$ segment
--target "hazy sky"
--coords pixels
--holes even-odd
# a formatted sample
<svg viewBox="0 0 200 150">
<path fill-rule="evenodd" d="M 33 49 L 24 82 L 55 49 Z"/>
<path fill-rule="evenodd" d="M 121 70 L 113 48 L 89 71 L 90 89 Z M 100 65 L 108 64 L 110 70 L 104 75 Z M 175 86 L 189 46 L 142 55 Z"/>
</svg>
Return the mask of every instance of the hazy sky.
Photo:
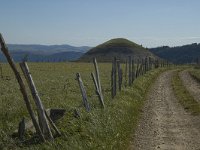
<svg viewBox="0 0 200 150">
<path fill-rule="evenodd" d="M 170 45 L 170 46 L 187 44 L 195 42 L 200 43 L 200 0 L 0 0 L 0 31 L 3 35 L 7 43 L 24 44 L 68 44 L 76 46 L 81 46 L 85 45 L 90 46 L 94 46 L 112 38 L 121 37 L 126 38 L 147 47 L 151 47 L 165 45 Z"/>
</svg>

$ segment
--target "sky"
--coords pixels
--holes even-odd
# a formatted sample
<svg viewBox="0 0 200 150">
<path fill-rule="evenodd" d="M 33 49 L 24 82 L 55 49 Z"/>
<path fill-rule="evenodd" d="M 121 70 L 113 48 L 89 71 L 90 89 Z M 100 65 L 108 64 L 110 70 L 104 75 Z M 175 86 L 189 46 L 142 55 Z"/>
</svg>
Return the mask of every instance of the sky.
<svg viewBox="0 0 200 150">
<path fill-rule="evenodd" d="M 75 46 L 95 46 L 113 38 L 125 38 L 147 47 L 154 47 L 166 45 L 175 46 L 196 43 L 200 43 L 200 0 L 0 0 L 0 32 L 2 33 L 6 43 L 19 44 L 44 44 L 48 45 L 59 44 L 67 44 Z"/>
</svg>

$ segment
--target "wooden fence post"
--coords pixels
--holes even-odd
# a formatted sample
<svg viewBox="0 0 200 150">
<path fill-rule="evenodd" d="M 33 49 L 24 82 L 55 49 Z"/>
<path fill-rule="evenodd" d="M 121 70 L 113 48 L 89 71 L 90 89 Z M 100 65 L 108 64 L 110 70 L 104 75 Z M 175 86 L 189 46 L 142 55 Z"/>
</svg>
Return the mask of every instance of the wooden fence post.
<svg viewBox="0 0 200 150">
<path fill-rule="evenodd" d="M 149 57 L 146 58 L 147 64 L 147 71 L 149 71 L 149 67 L 150 69 L 149 64 Z"/>
<path fill-rule="evenodd" d="M 93 73 L 91 74 L 93 79 L 94 84 L 96 89 L 96 92 L 99 98 L 101 104 L 104 109 L 105 107 L 103 97 L 101 85 L 99 74 L 98 63 L 97 65 L 96 57 L 95 59 L 94 57 L 93 62 L 95 69 L 95 77 Z"/>
<path fill-rule="evenodd" d="M 113 63 L 114 67 L 114 94 L 116 97 L 117 91 L 117 59 L 115 56 L 114 61 L 114 65 Z"/>
<path fill-rule="evenodd" d="M 144 73 L 145 67 L 144 63 L 144 59 L 142 57 L 141 70 L 141 75 L 145 74 Z"/>
<path fill-rule="evenodd" d="M 120 65 L 120 61 L 118 59 L 117 63 L 118 77 L 118 81 L 119 91 L 121 91 L 122 81 L 122 70 Z"/>
<path fill-rule="evenodd" d="M 113 67 L 113 63 L 112 61 L 112 65 L 111 76 L 111 97 L 114 98 L 114 74 Z"/>
<path fill-rule="evenodd" d="M 125 65 L 125 81 L 124 86 L 127 87 L 127 72 L 128 68 L 127 64 L 127 60 L 126 58 Z"/>
<path fill-rule="evenodd" d="M 147 57 L 145 57 L 144 62 L 144 75 L 148 70 L 148 62 Z"/>
<path fill-rule="evenodd" d="M 96 93 L 98 96 L 100 102 L 103 108 L 105 108 L 105 106 L 103 98 L 101 93 L 100 92 L 96 78 L 94 74 L 92 72 L 91 75 L 95 86 L 96 92 Z"/>
<path fill-rule="evenodd" d="M 128 60 L 130 61 L 128 61 L 129 65 L 129 86 L 131 86 L 132 82 L 132 66 L 131 68 L 132 59 L 130 55 Z"/>
<path fill-rule="evenodd" d="M 8 49 L 2 36 L 0 32 L 0 39 L 1 49 L 5 56 L 8 62 L 14 73 L 20 87 L 20 90 L 23 96 L 23 98 L 25 102 L 27 109 L 32 120 L 32 121 L 37 133 L 38 133 L 40 137 L 43 142 L 45 141 L 44 135 L 43 135 L 41 130 L 38 124 L 33 111 L 32 110 L 31 104 L 30 104 L 24 83 L 20 75 L 20 73 L 19 73 L 13 60 L 9 53 Z"/>
<path fill-rule="evenodd" d="M 45 109 L 40 98 L 34 82 L 33 80 L 27 64 L 26 62 L 22 62 L 21 64 L 20 62 L 20 66 L 24 75 L 26 79 L 28 84 L 31 91 L 32 96 L 34 100 L 35 104 L 37 107 L 38 116 L 40 123 L 41 121 L 41 126 L 40 126 L 44 135 L 45 135 L 45 138 L 48 139 L 53 140 L 53 136 L 52 134 L 49 126 L 48 123 L 45 113 Z"/>
<path fill-rule="evenodd" d="M 80 73 L 77 73 L 76 76 L 76 78 L 78 82 L 81 92 L 84 106 L 89 113 L 90 110 L 90 106 L 89 105 L 87 96 L 85 88 L 83 82 L 81 78 Z"/>
<path fill-rule="evenodd" d="M 137 61 L 136 74 L 136 78 L 138 78 L 139 74 L 139 58 Z"/>
<path fill-rule="evenodd" d="M 115 56 L 113 63 L 112 64 L 111 82 L 113 84 L 111 85 L 112 93 L 112 97 L 113 99 L 116 95 L 117 83 L 117 61 Z"/>
<path fill-rule="evenodd" d="M 149 59 L 149 70 L 152 70 L 152 60 L 150 56 Z"/>
<path fill-rule="evenodd" d="M 155 61 L 155 68 L 158 68 L 159 66 L 159 62 L 157 58 Z"/>
<path fill-rule="evenodd" d="M 146 58 L 144 58 L 143 61 L 143 76 L 146 72 L 147 67 L 146 64 L 147 66 L 146 62 Z"/>
<path fill-rule="evenodd" d="M 99 72 L 98 66 L 97 63 L 96 58 L 94 58 L 93 61 L 95 69 L 95 73 L 97 81 L 99 91 L 102 96 L 102 90 L 100 81 Z M 103 99 L 103 96 L 102 97 Z"/>
<path fill-rule="evenodd" d="M 132 74 L 131 72 L 132 76 L 132 83 L 133 85 L 133 81 L 135 80 L 135 68 L 134 59 L 132 59 Z"/>
<path fill-rule="evenodd" d="M 119 73 L 121 74 L 119 75 L 120 81 L 120 91 L 121 91 L 123 80 L 123 71 L 121 67 Z"/>
</svg>

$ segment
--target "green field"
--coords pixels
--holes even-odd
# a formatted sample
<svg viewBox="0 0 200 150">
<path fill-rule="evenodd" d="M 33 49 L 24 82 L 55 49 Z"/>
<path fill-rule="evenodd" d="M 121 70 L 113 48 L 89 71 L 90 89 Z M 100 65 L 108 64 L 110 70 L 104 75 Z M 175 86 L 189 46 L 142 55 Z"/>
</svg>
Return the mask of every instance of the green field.
<svg viewBox="0 0 200 150">
<path fill-rule="evenodd" d="M 7 64 L 2 65 L 4 78 L 0 80 L 0 98 L 1 102 L 0 109 L 1 110 L 0 115 L 2 122 L 0 125 L 0 149 L 20 149 L 18 148 L 31 149 L 126 149 L 133 134 L 135 125 L 140 113 L 147 91 L 154 80 L 164 69 L 156 69 L 151 71 L 134 81 L 133 87 L 123 88 L 122 92 L 117 94 L 115 98 L 111 99 L 110 77 L 111 75 L 111 64 L 107 64 L 105 63 L 99 64 L 100 75 L 105 103 L 106 108 L 103 110 L 100 105 L 97 97 L 95 93 L 95 90 L 90 73 L 94 70 L 93 64 L 85 63 L 28 63 L 31 72 L 40 96 L 45 108 L 62 108 L 66 109 L 66 115 L 56 123 L 63 136 L 56 138 L 54 142 L 48 143 L 37 144 L 37 142 L 31 144 L 26 142 L 22 143 L 18 139 L 11 136 L 14 130 L 18 128 L 18 123 L 24 115 L 27 120 L 31 119 L 28 114 L 16 80 L 12 72 Z M 87 91 L 89 102 L 92 108 L 90 113 L 86 112 L 82 105 L 82 99 L 79 87 L 77 81 L 75 80 L 75 76 L 78 71 L 80 73 Z M 73 116 L 74 109 L 78 109 L 80 111 L 81 117 L 78 119 Z M 26 139 L 30 139 L 32 133 L 28 132 L 26 135 Z M 29 96 L 31 99 L 30 90 L 29 92 Z"/>
</svg>

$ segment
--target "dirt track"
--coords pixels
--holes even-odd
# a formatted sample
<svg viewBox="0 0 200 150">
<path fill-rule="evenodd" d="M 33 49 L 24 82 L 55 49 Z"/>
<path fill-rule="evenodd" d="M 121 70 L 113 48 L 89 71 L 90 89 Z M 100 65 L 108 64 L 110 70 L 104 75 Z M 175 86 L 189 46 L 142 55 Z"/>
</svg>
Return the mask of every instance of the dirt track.
<svg viewBox="0 0 200 150">
<path fill-rule="evenodd" d="M 174 95 L 173 90 L 171 84 L 171 78 L 173 74 L 173 71 L 167 71 L 160 75 L 149 93 L 147 101 L 143 111 L 143 115 L 139 123 L 138 128 L 134 136 L 134 140 L 131 144 L 130 149 L 141 150 L 152 150 L 156 149 L 175 150 L 200 150 L 200 116 L 192 116 L 186 112 L 183 108 L 178 102 Z"/>
<path fill-rule="evenodd" d="M 200 103 L 200 85 L 196 80 L 192 78 L 190 74 L 189 75 L 188 71 L 184 70 L 186 71 L 182 71 L 180 74 L 180 78 L 182 79 L 184 85 L 189 92 L 194 98 L 194 99 Z"/>
</svg>

